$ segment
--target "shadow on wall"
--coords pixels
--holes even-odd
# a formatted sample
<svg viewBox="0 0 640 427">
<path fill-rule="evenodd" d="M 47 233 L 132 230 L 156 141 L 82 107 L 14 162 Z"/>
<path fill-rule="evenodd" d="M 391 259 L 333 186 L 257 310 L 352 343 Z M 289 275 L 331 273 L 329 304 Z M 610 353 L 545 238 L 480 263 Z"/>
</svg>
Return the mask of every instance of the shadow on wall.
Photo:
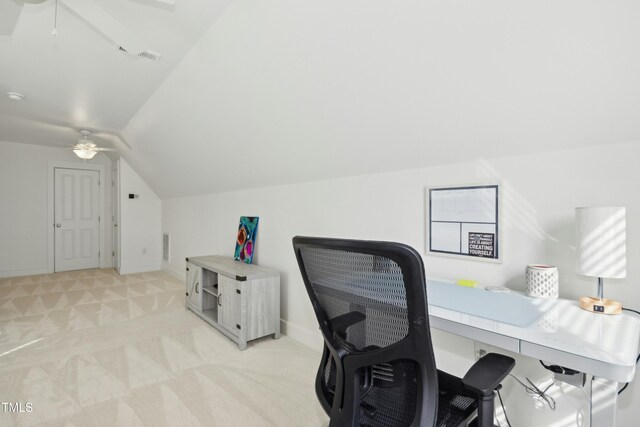
<svg viewBox="0 0 640 427">
<path fill-rule="evenodd" d="M 501 189 L 503 228 L 516 228 L 521 230 L 530 236 L 541 241 L 549 240 L 554 241 L 559 241 L 559 239 L 553 235 L 546 232 L 536 219 L 536 208 L 517 192 L 497 170 L 485 159 L 480 158 L 477 162 L 477 170 L 480 177 L 489 180 L 500 180 Z"/>
<path fill-rule="evenodd" d="M 557 238 L 551 239 L 547 239 L 540 241 L 539 251 L 541 255 L 538 259 L 532 259 L 529 264 L 550 264 L 558 267 L 559 275 L 559 287 L 560 297 L 571 297 L 576 295 L 572 288 L 578 288 L 575 285 L 576 280 L 575 265 L 575 248 L 572 244 L 574 231 L 574 222 L 568 219 L 562 219 L 555 223 L 548 233 L 550 235 L 557 236 Z M 526 265 L 522 265 L 521 273 L 513 276 L 506 281 L 506 286 L 512 289 L 525 292 L 526 286 L 526 282 L 525 275 Z"/>
<path fill-rule="evenodd" d="M 539 254 L 539 259 L 531 259 L 529 264 L 544 263 L 557 266 L 559 271 L 559 291 L 561 297 L 576 297 L 580 292 L 580 288 L 575 271 L 574 221 L 572 211 L 568 217 L 559 218 L 545 228 L 538 222 L 536 208 L 523 196 L 485 159 L 479 159 L 477 163 L 478 174 L 481 178 L 498 180 L 501 185 L 502 208 L 501 212 L 503 220 L 502 224 L 503 230 L 517 230 L 538 243 L 536 248 Z M 522 265 L 522 271 L 507 280 L 506 284 L 509 288 L 520 291 L 524 291 L 526 287 L 525 276 L 526 265 Z M 511 250 L 518 250 L 514 246 Z"/>
<path fill-rule="evenodd" d="M 289 319 L 289 312 L 288 308 L 289 300 L 286 290 L 288 289 L 289 285 L 289 275 L 286 270 L 282 269 L 280 272 L 280 313 L 281 319 Z"/>
</svg>

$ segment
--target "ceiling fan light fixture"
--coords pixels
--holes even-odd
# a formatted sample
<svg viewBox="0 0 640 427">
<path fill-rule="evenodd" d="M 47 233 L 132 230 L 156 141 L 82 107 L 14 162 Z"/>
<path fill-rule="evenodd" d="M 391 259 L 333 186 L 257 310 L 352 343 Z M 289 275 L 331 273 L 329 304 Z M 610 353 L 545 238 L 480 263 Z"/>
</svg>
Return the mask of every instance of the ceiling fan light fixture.
<svg viewBox="0 0 640 427">
<path fill-rule="evenodd" d="M 89 160 L 93 158 L 97 153 L 98 152 L 90 149 L 74 149 L 73 152 L 81 159 L 85 160 Z"/>
</svg>

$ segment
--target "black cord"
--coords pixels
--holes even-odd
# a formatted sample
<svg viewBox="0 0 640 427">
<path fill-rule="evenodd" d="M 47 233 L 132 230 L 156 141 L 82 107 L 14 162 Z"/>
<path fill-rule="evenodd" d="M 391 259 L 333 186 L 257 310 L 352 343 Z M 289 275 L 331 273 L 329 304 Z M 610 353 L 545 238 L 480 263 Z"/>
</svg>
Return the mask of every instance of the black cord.
<svg viewBox="0 0 640 427">
<path fill-rule="evenodd" d="M 618 392 L 617 394 L 619 395 L 628 387 L 629 383 L 627 382 Z"/>
<path fill-rule="evenodd" d="M 575 370 L 565 367 L 557 365 L 547 365 L 541 360 L 540 359 L 540 364 L 546 369 L 558 374 L 571 375 L 575 375 L 580 374 L 580 371 Z"/>
<path fill-rule="evenodd" d="M 499 390 L 496 390 L 498 395 L 501 406 L 508 426 L 511 427 L 512 427 L 509 420 L 502 400 L 501 395 Z"/>
<path fill-rule="evenodd" d="M 624 311 L 628 311 L 633 312 L 640 315 L 640 311 L 634 310 L 635 309 L 624 308 L 623 306 L 622 310 Z"/>
<path fill-rule="evenodd" d="M 619 395 L 628 387 L 629 383 L 627 382 L 618 392 L 617 394 Z M 636 359 L 636 365 L 640 360 L 640 353 Z"/>
<path fill-rule="evenodd" d="M 554 399 L 550 396 L 546 394 L 547 390 L 554 384 L 553 380 L 544 390 L 540 390 L 529 378 L 525 378 L 531 386 L 525 384 L 512 374 L 508 375 L 512 377 L 525 388 L 526 392 L 532 395 L 537 396 L 543 400 L 547 404 L 551 410 L 556 410 L 556 403 Z"/>
</svg>

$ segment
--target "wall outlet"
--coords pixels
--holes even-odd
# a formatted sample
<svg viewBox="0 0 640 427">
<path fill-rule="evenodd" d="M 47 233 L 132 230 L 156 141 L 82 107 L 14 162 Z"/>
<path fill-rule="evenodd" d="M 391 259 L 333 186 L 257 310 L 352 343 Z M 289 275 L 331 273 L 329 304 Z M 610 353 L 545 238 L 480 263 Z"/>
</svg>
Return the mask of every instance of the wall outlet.
<svg viewBox="0 0 640 427">
<path fill-rule="evenodd" d="M 483 357 L 485 355 L 491 352 L 491 346 L 488 345 L 480 342 L 474 341 L 474 358 L 476 361 Z"/>
</svg>

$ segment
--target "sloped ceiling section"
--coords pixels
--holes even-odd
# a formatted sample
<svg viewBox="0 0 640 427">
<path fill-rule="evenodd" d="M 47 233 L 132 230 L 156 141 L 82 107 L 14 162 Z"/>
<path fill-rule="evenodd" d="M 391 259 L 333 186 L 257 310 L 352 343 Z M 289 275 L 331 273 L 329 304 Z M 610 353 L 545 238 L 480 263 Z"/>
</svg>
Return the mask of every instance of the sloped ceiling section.
<svg viewBox="0 0 640 427">
<path fill-rule="evenodd" d="M 79 128 L 99 131 L 104 135 L 94 135 L 97 143 L 121 150 L 126 144 L 112 134 L 118 134 L 223 11 L 231 0 L 180 0 L 173 6 L 154 0 L 86 0 L 87 6 L 92 5 L 144 41 L 144 47 L 162 54 L 162 58 L 158 62 L 121 52 L 114 48 L 114 41 L 105 36 L 84 17 L 65 6 L 69 2 L 57 2 L 49 0 L 39 4 L 26 3 L 22 0 L 0 0 L 0 102 L 0 140 L 51 146 L 55 142 L 74 144 L 79 137 Z M 26 96 L 21 103 L 7 99 L 6 92 L 19 92 Z M 51 34 L 55 24 L 57 36 Z M 8 15 L 7 10 L 20 12 Z"/>
<path fill-rule="evenodd" d="M 162 198 L 167 198 L 418 167 L 489 157 L 640 140 L 640 25 L 640 1 L 562 1 L 515 2 L 507 0 L 471 1 L 440 1 L 332 0 L 299 2 L 235 0 L 123 130 L 134 149 L 124 155 Z"/>
</svg>

